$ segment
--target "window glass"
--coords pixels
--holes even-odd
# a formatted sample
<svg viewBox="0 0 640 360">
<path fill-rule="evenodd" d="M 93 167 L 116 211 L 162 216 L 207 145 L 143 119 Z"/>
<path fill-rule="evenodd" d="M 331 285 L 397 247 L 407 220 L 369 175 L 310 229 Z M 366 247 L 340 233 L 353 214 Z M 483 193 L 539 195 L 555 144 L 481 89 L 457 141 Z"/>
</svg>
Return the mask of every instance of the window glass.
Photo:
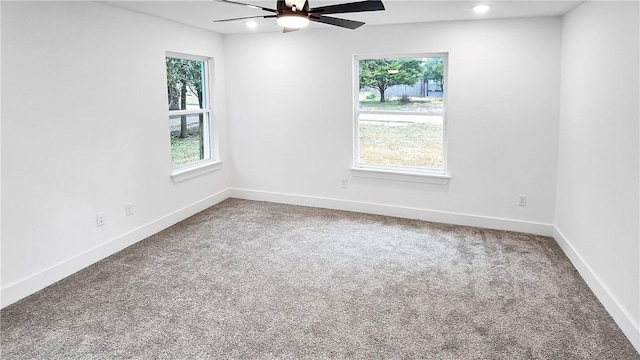
<svg viewBox="0 0 640 360">
<path fill-rule="evenodd" d="M 169 117 L 171 133 L 172 162 L 175 168 L 179 168 L 199 161 L 209 159 L 210 155 L 207 150 L 206 141 L 207 137 L 202 135 L 207 133 L 205 117 L 209 114 L 198 114 L 196 115 L 181 115 Z"/>
<path fill-rule="evenodd" d="M 445 172 L 445 124 L 446 120 L 445 105 L 446 54 L 428 54 L 422 56 L 410 57 L 356 58 L 358 73 L 357 77 L 358 91 L 356 110 L 356 142 L 355 166 L 362 168 L 377 168 L 395 170 Z"/>
<path fill-rule="evenodd" d="M 182 168 L 211 158 L 210 129 L 210 112 L 208 94 L 208 59 L 186 58 L 175 56 L 166 56 L 168 106 L 172 163 L 174 169 Z"/>
</svg>

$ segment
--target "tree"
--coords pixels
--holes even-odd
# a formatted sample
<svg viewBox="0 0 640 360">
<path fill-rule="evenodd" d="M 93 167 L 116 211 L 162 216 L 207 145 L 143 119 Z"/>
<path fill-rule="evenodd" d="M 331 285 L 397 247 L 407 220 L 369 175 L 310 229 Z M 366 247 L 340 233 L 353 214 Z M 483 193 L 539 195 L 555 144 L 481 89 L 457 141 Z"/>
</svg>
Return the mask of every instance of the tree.
<svg viewBox="0 0 640 360">
<path fill-rule="evenodd" d="M 359 80 L 361 89 L 368 87 L 375 88 L 380 92 L 380 102 L 385 102 L 385 91 L 390 87 L 396 85 L 405 85 L 412 86 L 420 79 L 423 73 L 422 61 L 419 59 L 404 59 L 375 59 L 359 60 L 360 71 Z"/>
<path fill-rule="evenodd" d="M 181 59 L 170 58 L 166 57 L 167 79 L 167 84 L 168 104 L 169 110 L 178 110 L 180 107 L 179 100 L 180 102 L 180 95 L 179 84 L 180 82 L 179 65 Z"/>
<path fill-rule="evenodd" d="M 203 84 L 204 80 L 203 75 L 203 67 L 204 63 L 200 61 L 190 61 L 190 64 L 185 69 L 188 81 L 185 83 L 185 87 L 188 87 L 190 92 L 196 96 L 198 100 L 199 109 L 203 109 Z M 198 128 L 200 132 L 199 141 L 200 158 L 204 159 L 204 138 L 202 135 L 204 121 L 202 112 L 199 115 L 199 124 Z M 185 133 L 186 131 L 186 118 L 185 120 Z M 182 121 L 181 123 L 181 133 L 182 131 Z"/>
<path fill-rule="evenodd" d="M 423 76 L 425 79 L 433 81 L 441 92 L 443 88 L 443 81 L 444 69 L 443 58 L 429 58 L 426 63 L 424 72 Z"/>
<path fill-rule="evenodd" d="M 203 105 L 202 82 L 202 71 L 203 62 L 199 61 L 166 57 L 167 79 L 167 89 L 169 110 L 186 110 L 187 102 L 187 95 L 189 92 L 196 96 L 198 100 L 200 109 Z M 180 138 L 187 138 L 187 119 L 186 115 L 181 115 L 181 127 Z M 202 122 L 202 115 L 200 115 L 200 122 Z"/>
</svg>

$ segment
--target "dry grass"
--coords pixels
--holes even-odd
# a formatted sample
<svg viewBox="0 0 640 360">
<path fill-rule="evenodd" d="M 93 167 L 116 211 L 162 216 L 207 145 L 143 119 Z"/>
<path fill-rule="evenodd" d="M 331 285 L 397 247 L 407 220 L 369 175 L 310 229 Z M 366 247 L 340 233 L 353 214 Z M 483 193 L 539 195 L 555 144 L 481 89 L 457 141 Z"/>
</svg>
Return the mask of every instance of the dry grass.
<svg viewBox="0 0 640 360">
<path fill-rule="evenodd" d="M 360 149 L 360 162 L 369 164 L 390 165 L 412 167 L 421 167 L 433 169 L 442 168 L 442 140 L 443 131 L 441 123 L 425 123 L 399 124 L 388 125 L 384 123 L 368 124 L 359 125 Z"/>
<path fill-rule="evenodd" d="M 174 168 L 180 168 L 198 161 L 201 160 L 200 153 L 200 144 L 199 135 L 194 136 L 189 136 L 185 138 L 175 137 L 171 137 L 172 157 Z"/>
<path fill-rule="evenodd" d="M 360 142 L 360 162 L 368 164 L 388 165 L 437 169 L 442 168 L 442 123 L 394 123 L 390 125 L 383 122 L 378 123 L 362 123 L 359 128 Z M 186 138 L 180 138 L 177 135 L 171 138 L 174 168 L 178 168 L 200 160 L 199 143 L 199 134 L 192 134 Z"/>
<path fill-rule="evenodd" d="M 398 97 L 393 97 L 383 103 L 379 102 L 379 98 L 359 101 L 359 106 L 361 110 L 370 110 L 399 111 L 410 112 L 417 111 L 426 112 L 443 111 L 444 98 L 440 97 L 411 97 L 409 102 L 401 102 Z"/>
</svg>

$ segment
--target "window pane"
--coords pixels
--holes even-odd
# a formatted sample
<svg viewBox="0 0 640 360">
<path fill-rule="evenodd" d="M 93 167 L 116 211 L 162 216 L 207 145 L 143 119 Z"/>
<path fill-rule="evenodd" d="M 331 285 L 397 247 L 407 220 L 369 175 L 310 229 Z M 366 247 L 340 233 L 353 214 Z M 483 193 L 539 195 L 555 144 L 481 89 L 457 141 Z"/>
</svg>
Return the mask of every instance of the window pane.
<svg viewBox="0 0 640 360">
<path fill-rule="evenodd" d="M 446 73 L 446 54 L 425 54 L 420 56 L 408 57 L 399 56 L 383 58 L 357 59 L 359 95 L 356 106 L 358 139 L 357 150 L 355 162 L 358 166 L 374 168 L 412 168 L 422 170 L 432 170 L 440 172 L 445 170 L 444 149 L 445 89 Z"/>
<path fill-rule="evenodd" d="M 203 109 L 207 108 L 206 99 L 206 67 L 204 61 L 166 57 L 167 78 L 168 106 L 169 110 L 182 110 Z"/>
<path fill-rule="evenodd" d="M 210 158 L 208 131 L 209 124 L 208 113 L 198 114 L 175 116 L 170 116 L 170 126 L 171 140 L 172 160 L 174 168 L 180 168 L 198 161 Z"/>
<path fill-rule="evenodd" d="M 426 168 L 431 169 L 443 169 L 443 116 L 398 113 L 400 114 L 360 114 L 359 121 L 359 163 L 363 164 Z"/>
<path fill-rule="evenodd" d="M 444 57 L 422 57 L 420 58 L 402 58 L 364 59 L 359 61 L 359 106 L 360 110 L 377 111 L 398 111 L 443 112 L 444 86 Z"/>
</svg>

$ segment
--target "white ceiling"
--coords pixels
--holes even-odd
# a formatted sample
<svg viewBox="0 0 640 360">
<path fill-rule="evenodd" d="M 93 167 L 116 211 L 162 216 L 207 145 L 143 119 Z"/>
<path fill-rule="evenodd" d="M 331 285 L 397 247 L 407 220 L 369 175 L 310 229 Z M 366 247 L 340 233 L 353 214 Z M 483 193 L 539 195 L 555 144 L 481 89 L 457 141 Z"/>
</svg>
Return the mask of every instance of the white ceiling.
<svg viewBox="0 0 640 360">
<path fill-rule="evenodd" d="M 490 19 L 547 16 L 561 16 L 584 1 L 522 1 L 512 0 L 490 1 L 455 1 L 383 0 L 386 11 L 330 15 L 333 16 L 362 21 L 369 25 L 393 24 L 444 21 Z M 210 0 L 195 0 L 167 1 L 102 1 L 102 3 L 121 8 L 225 34 L 277 31 L 282 31 L 273 19 L 257 19 L 259 26 L 253 29 L 247 28 L 243 21 L 213 23 L 212 20 L 241 17 L 267 15 L 271 13 L 247 7 Z M 471 10 L 471 6 L 480 3 L 489 4 L 493 6 L 488 14 L 478 15 Z M 352 0 L 337 1 L 309 0 L 311 8 L 333 4 L 351 2 Z M 245 3 L 255 4 L 264 7 L 275 8 L 276 0 L 267 1 L 235 0 Z M 308 28 L 327 28 L 332 26 L 324 24 L 312 23 Z M 353 31 L 342 28 L 341 31 Z"/>
</svg>

